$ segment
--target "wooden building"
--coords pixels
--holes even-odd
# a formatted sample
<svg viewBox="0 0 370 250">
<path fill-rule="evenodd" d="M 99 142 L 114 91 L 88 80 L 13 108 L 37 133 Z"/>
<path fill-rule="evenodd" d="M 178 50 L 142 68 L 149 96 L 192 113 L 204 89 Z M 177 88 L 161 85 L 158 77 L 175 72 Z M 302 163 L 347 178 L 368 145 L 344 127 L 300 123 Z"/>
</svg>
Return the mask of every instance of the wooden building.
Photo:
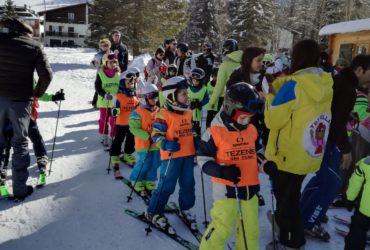
<svg viewBox="0 0 370 250">
<path fill-rule="evenodd" d="M 335 63 L 338 58 L 344 58 L 349 64 L 354 57 L 360 54 L 369 54 L 370 44 L 370 18 L 367 19 L 363 19 L 345 22 L 342 22 L 325 26 L 320 30 L 319 35 L 322 36 L 329 36 L 328 43 L 329 47 L 332 51 L 332 62 Z"/>
<path fill-rule="evenodd" d="M 62 6 L 44 11 L 40 11 L 39 14 L 44 16 L 44 32 L 43 37 L 45 46 L 58 47 L 85 47 L 85 39 L 88 34 L 89 30 L 88 19 L 88 2 L 85 3 L 75 4 L 66 6 Z"/>
</svg>

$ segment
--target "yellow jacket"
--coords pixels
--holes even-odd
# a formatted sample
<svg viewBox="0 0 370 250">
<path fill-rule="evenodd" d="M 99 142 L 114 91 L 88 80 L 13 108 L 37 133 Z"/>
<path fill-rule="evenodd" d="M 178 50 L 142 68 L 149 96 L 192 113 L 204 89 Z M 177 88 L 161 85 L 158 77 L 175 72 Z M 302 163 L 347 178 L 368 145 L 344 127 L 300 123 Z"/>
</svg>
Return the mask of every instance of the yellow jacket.
<svg viewBox="0 0 370 250">
<path fill-rule="evenodd" d="M 307 68 L 296 72 L 290 76 L 279 78 L 273 82 L 274 93 L 267 94 L 265 113 L 265 122 L 270 131 L 268 142 L 266 149 L 266 155 L 268 159 L 276 162 L 278 169 L 284 171 L 300 175 L 304 175 L 318 170 L 320 166 L 324 152 L 329 132 L 329 128 L 331 120 L 331 105 L 333 93 L 333 82 L 332 78 L 329 74 L 318 68 Z"/>
</svg>

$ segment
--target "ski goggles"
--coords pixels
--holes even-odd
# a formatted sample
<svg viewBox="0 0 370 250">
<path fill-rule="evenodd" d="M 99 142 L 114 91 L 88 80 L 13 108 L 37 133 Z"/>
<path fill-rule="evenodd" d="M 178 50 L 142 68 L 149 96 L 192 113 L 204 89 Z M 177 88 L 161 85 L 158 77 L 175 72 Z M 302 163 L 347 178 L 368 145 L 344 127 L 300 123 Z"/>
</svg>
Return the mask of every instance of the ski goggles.
<svg viewBox="0 0 370 250">
<path fill-rule="evenodd" d="M 127 73 L 125 77 L 125 79 L 128 79 L 132 81 L 133 80 L 136 78 L 136 73 Z"/>
<path fill-rule="evenodd" d="M 138 95 L 139 98 L 152 99 L 158 98 L 158 92 L 150 92 L 152 93 L 142 94 Z"/>
<path fill-rule="evenodd" d="M 258 100 L 259 99 L 255 100 L 249 100 L 246 105 L 244 105 L 243 111 L 249 112 L 255 114 L 262 114 L 264 109 L 264 102 L 262 100 Z"/>
<path fill-rule="evenodd" d="M 205 75 L 202 75 L 196 72 L 194 72 L 194 74 L 193 72 L 191 76 L 193 79 L 200 80 L 205 77 L 203 76 Z"/>
</svg>

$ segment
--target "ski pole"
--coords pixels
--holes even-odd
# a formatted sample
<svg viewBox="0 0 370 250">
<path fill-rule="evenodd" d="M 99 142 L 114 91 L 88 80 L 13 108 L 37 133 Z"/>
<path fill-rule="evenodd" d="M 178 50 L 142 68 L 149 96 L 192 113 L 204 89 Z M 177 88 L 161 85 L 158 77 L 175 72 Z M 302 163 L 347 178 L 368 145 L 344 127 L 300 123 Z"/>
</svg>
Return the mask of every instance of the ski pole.
<svg viewBox="0 0 370 250">
<path fill-rule="evenodd" d="M 131 191 L 129 196 L 127 196 L 127 202 L 130 202 L 132 199 L 132 195 L 134 191 L 134 187 L 135 187 L 138 180 L 141 175 L 142 170 L 145 162 L 149 154 L 149 147 L 148 150 L 147 149 L 145 157 L 142 163 L 137 177 L 135 181 L 133 186 L 131 186 Z"/>
<path fill-rule="evenodd" d="M 201 175 L 202 191 L 203 200 L 204 214 L 204 220 L 203 224 L 207 229 L 209 222 L 207 220 L 206 207 L 205 196 L 204 181 L 203 172 L 201 169 Z"/>
<path fill-rule="evenodd" d="M 240 221 L 242 228 L 243 238 L 244 242 L 245 250 L 247 250 L 247 243 L 245 231 L 243 216 L 241 206 L 241 202 L 238 193 L 238 189 L 236 181 L 234 184 L 235 194 L 237 201 L 238 210 L 240 219 Z"/>
<path fill-rule="evenodd" d="M 55 146 L 57 133 L 58 126 L 60 114 L 60 112 L 62 100 L 60 100 L 59 103 L 58 111 L 57 116 L 56 126 L 55 131 L 53 143 L 51 157 L 50 162 L 50 166 L 48 174 L 48 176 L 50 176 L 52 167 L 53 158 Z M 62 94 L 64 90 L 62 89 L 60 91 Z"/>
<path fill-rule="evenodd" d="M 111 149 L 110 147 L 108 154 L 109 155 L 108 166 L 106 170 L 107 170 L 107 174 L 109 175 L 110 174 L 111 166 Z M 106 108 L 105 119 L 103 133 L 104 135 L 106 124 L 110 122 L 108 120 L 109 118 L 109 114 L 108 116 L 109 109 L 108 107 Z M 112 139 L 112 143 L 113 145 L 113 143 L 115 136 Z M 113 129 L 112 127 L 111 130 Z M 112 144 L 111 146 L 112 148 Z M 115 122 L 114 123 L 115 125 Z M 109 131 L 108 132 L 109 134 Z"/>
<path fill-rule="evenodd" d="M 170 152 L 169 154 L 169 158 L 164 175 L 161 183 L 157 198 L 154 207 L 154 209 L 155 211 L 159 202 L 160 195 L 162 191 L 165 181 L 167 176 L 171 161 L 172 161 L 173 153 L 174 152 Z M 146 234 L 146 235 L 150 235 L 148 234 L 153 231 L 151 229 L 151 225 L 150 223 L 146 229 L 145 228 Z M 178 141 L 178 138 L 174 138 L 175 141 Z"/>
<path fill-rule="evenodd" d="M 272 180 L 270 180 L 271 190 L 270 188 L 271 196 L 271 206 L 272 226 L 272 233 L 273 245 L 273 249 L 276 250 L 277 248 L 275 237 L 275 212 L 274 199 L 273 184 Z"/>
</svg>

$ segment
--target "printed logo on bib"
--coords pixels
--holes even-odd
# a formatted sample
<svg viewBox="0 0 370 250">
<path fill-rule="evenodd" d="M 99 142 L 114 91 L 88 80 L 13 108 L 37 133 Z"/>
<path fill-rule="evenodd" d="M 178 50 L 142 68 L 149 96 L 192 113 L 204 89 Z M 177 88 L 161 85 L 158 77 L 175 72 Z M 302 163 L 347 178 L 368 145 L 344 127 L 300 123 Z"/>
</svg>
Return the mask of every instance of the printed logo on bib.
<svg viewBox="0 0 370 250">
<path fill-rule="evenodd" d="M 189 136 L 192 136 L 193 134 L 192 124 L 186 119 L 182 119 L 180 122 L 179 129 L 175 131 L 175 136 L 178 138 Z"/>
<path fill-rule="evenodd" d="M 224 152 L 224 157 L 226 161 L 236 161 L 252 159 L 255 157 L 256 152 L 254 148 L 249 148 L 249 144 L 247 141 L 246 142 L 242 136 L 238 136 L 235 141 L 232 145 L 233 149 L 226 149 Z"/>
<path fill-rule="evenodd" d="M 322 156 L 324 152 L 329 132 L 329 128 L 331 120 L 331 116 L 327 113 L 323 113 L 318 116 L 309 124 L 304 133 L 303 144 L 304 142 L 304 147 L 307 153 L 314 158 Z"/>
<path fill-rule="evenodd" d="M 127 102 L 125 106 L 123 107 L 123 111 L 126 112 L 132 111 L 135 107 L 135 104 L 134 99 L 130 98 Z"/>
</svg>

